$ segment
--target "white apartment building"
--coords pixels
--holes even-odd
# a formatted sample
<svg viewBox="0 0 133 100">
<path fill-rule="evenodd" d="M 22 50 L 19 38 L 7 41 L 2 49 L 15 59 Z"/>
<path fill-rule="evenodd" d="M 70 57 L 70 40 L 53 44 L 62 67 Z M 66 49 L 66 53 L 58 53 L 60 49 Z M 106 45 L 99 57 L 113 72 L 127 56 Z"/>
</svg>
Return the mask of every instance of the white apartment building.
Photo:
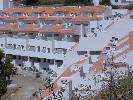
<svg viewBox="0 0 133 100">
<path fill-rule="evenodd" d="M 107 10 L 106 7 L 102 6 L 87 6 L 83 7 L 73 6 L 70 6 L 66 7 L 36 7 L 38 8 L 29 7 L 7 8 L 3 10 L 0 16 L 0 31 L 1 35 L 0 42 L 0 48 L 4 51 L 6 55 L 12 55 L 14 61 L 15 66 L 27 67 L 31 67 L 35 66 L 38 70 L 40 69 L 49 70 L 49 66 L 52 65 L 59 67 L 63 64 L 65 58 L 68 51 L 70 51 L 75 44 L 77 44 L 82 37 L 87 37 L 90 33 L 94 33 L 95 30 L 100 30 L 101 26 L 101 21 L 106 15 Z"/>
<path fill-rule="evenodd" d="M 133 2 L 133 0 L 110 0 L 111 4 L 114 5 L 125 5 L 132 4 Z"/>
<path fill-rule="evenodd" d="M 13 1 L 11 0 L 0 0 L 0 10 L 5 10 L 3 9 L 13 7 Z"/>
<path fill-rule="evenodd" d="M 133 3 L 133 0 L 110 0 L 111 5 L 128 5 Z M 99 5 L 100 1 L 103 1 L 101 0 L 93 0 L 94 5 Z"/>
<path fill-rule="evenodd" d="M 108 43 L 113 36 L 120 38 L 121 40 L 118 41 L 118 46 L 116 46 L 118 50 L 122 51 L 115 55 L 118 59 L 122 54 L 122 57 L 125 53 L 129 53 L 133 49 L 132 42 L 133 35 L 132 32 L 128 35 L 124 37 L 132 27 L 132 20 L 127 17 L 125 11 L 121 18 L 116 17 L 112 16 L 112 9 L 107 6 L 63 6 L 61 7 L 15 7 L 7 8 L 1 11 L 0 16 L 0 48 L 4 51 L 5 55 L 13 57 L 13 62 L 15 66 L 24 67 L 36 67 L 39 71 L 43 70 L 47 72 L 52 71 L 50 75 L 55 88 L 55 92 L 59 91 L 61 86 L 64 87 L 63 81 L 72 81 L 71 88 L 72 90 L 80 84 L 84 84 L 91 85 L 94 90 L 99 88 L 101 85 L 100 81 L 103 77 L 102 78 L 103 73 L 101 73 L 103 68 L 103 60 L 100 55 L 104 48 Z M 47 97 L 50 93 L 46 91 L 44 91 L 48 93 L 42 93 L 42 97 Z"/>
</svg>

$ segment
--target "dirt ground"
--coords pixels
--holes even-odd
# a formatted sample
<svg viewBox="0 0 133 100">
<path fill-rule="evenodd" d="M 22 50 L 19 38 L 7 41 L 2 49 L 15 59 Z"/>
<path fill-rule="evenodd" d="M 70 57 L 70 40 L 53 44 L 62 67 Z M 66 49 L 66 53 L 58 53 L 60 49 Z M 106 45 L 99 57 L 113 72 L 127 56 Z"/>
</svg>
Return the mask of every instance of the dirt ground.
<svg viewBox="0 0 133 100">
<path fill-rule="evenodd" d="M 16 87 L 17 85 L 16 89 L 15 87 L 12 89 L 9 88 L 7 93 L 6 95 L 6 99 L 4 98 L 3 100 L 32 100 L 31 97 L 34 92 L 38 89 L 42 87 L 42 81 L 33 77 L 21 75 L 18 75 L 11 78 L 13 81 L 12 80 L 12 84 L 17 84 Z M 10 93 L 11 92 L 13 93 Z"/>
</svg>

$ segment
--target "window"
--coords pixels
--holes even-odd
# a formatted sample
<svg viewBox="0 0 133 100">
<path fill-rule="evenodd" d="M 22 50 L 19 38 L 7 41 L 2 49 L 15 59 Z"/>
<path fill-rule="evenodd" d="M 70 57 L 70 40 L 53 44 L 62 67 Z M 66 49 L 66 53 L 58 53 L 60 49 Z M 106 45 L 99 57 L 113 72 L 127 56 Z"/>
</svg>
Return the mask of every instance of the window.
<svg viewBox="0 0 133 100">
<path fill-rule="evenodd" d="M 38 50 L 39 53 L 40 51 L 40 46 L 37 46 Z"/>
<path fill-rule="evenodd" d="M 100 55 L 102 51 L 90 51 L 90 55 Z"/>
<path fill-rule="evenodd" d="M 46 51 L 46 47 L 43 47 L 42 52 L 45 53 Z"/>
<path fill-rule="evenodd" d="M 21 56 L 18 56 L 18 59 L 21 60 Z"/>
<path fill-rule="evenodd" d="M 90 26 L 88 24 L 84 24 L 84 26 Z"/>
<path fill-rule="evenodd" d="M 60 35 L 58 34 L 54 34 L 55 37 Z"/>
<path fill-rule="evenodd" d="M 45 70 L 46 70 L 46 68 L 42 68 Z"/>
<path fill-rule="evenodd" d="M 3 47 L 3 44 L 1 44 L 1 47 Z"/>
<path fill-rule="evenodd" d="M 22 49 L 24 49 L 24 47 L 25 46 L 21 45 Z"/>
<path fill-rule="evenodd" d="M 29 35 L 35 35 L 33 33 L 29 33 Z"/>
<path fill-rule="evenodd" d="M 50 64 L 54 64 L 54 59 L 50 59 Z"/>
<path fill-rule="evenodd" d="M 28 61 L 28 57 L 24 56 L 22 56 L 22 59 L 26 61 Z"/>
<path fill-rule="evenodd" d="M 43 62 L 46 62 L 46 58 L 45 59 L 44 57 Z"/>
<path fill-rule="evenodd" d="M 87 51 L 77 51 L 78 56 L 79 55 L 82 55 L 87 54 Z"/>
<path fill-rule="evenodd" d="M 38 60 L 36 61 L 41 62 L 41 59 L 39 58 L 36 59 Z"/>
<path fill-rule="evenodd" d="M 67 37 L 70 37 L 70 35 L 67 35 Z"/>
<path fill-rule="evenodd" d="M 15 50 L 16 48 L 16 44 L 13 44 L 14 48 Z"/>
<path fill-rule="evenodd" d="M 50 59 L 47 59 L 47 62 L 50 63 Z"/>
<path fill-rule="evenodd" d="M 50 48 L 47 48 L 48 53 L 50 53 Z"/>
<path fill-rule="evenodd" d="M 118 2 L 118 0 L 115 0 L 115 2 Z"/>
<path fill-rule="evenodd" d="M 13 59 L 16 59 L 16 55 L 13 55 Z"/>
</svg>

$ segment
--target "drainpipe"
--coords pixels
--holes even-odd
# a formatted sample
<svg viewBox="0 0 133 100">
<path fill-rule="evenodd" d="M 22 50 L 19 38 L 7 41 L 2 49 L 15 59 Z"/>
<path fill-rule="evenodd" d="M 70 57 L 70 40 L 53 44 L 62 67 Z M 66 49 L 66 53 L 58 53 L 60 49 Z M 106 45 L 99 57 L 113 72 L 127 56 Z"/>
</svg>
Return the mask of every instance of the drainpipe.
<svg viewBox="0 0 133 100">
<path fill-rule="evenodd" d="M 50 53 L 54 53 L 55 47 L 55 45 L 54 34 L 52 34 L 52 52 Z"/>
<path fill-rule="evenodd" d="M 26 34 L 26 51 L 28 51 L 28 45 L 29 43 L 28 34 Z"/>
<path fill-rule="evenodd" d="M 72 100 L 72 95 L 73 97 L 72 90 L 72 80 L 70 80 L 68 84 L 69 84 L 69 100 Z"/>
<path fill-rule="evenodd" d="M 99 24 L 99 20 L 97 18 L 97 27 L 98 29 L 100 25 Z"/>
<path fill-rule="evenodd" d="M 7 36 L 8 35 L 4 34 L 5 38 L 5 48 L 7 48 Z"/>
<path fill-rule="evenodd" d="M 80 33 L 82 39 L 83 35 L 83 24 L 81 24 L 81 33 L 80 31 L 81 35 Z"/>
</svg>

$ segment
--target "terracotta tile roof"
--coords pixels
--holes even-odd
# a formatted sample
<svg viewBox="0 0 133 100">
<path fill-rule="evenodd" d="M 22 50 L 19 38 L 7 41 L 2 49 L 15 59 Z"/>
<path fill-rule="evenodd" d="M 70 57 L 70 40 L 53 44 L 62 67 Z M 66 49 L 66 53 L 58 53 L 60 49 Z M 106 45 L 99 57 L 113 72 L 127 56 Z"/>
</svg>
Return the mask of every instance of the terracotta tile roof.
<svg viewBox="0 0 133 100">
<path fill-rule="evenodd" d="M 17 19 L 26 20 L 31 20 L 35 21 L 39 18 L 32 16 L 18 16 Z"/>
<path fill-rule="evenodd" d="M 51 14 L 53 14 L 54 10 L 54 7 L 44 7 L 44 13 Z"/>
<path fill-rule="evenodd" d="M 62 34 L 74 34 L 75 32 L 75 30 L 70 28 L 68 29 L 61 29 L 60 32 Z"/>
<path fill-rule="evenodd" d="M 80 6 L 80 11 L 86 11 L 90 12 L 99 13 L 103 12 L 105 10 L 105 6 L 82 6 L 81 8 Z"/>
<path fill-rule="evenodd" d="M 98 59 L 98 61 L 96 61 L 92 67 L 93 71 L 97 73 L 97 72 L 101 72 L 103 69 L 103 59 Z"/>
<path fill-rule="evenodd" d="M 40 29 L 39 32 L 42 33 L 46 34 L 49 33 L 55 34 L 58 33 L 62 35 L 70 34 L 74 34 L 75 30 L 70 28 L 66 29 L 66 27 L 65 29 L 63 25 L 57 25 L 53 27 L 48 29 L 44 28 L 46 29 Z"/>
<path fill-rule="evenodd" d="M 33 25 L 33 24 L 30 24 L 26 25 L 22 27 L 21 27 L 17 30 L 20 32 L 35 32 L 35 33 L 39 32 L 39 28 Z"/>
<path fill-rule="evenodd" d="M 127 49 L 117 54 L 114 58 L 115 59 L 119 58 L 119 57 L 128 53 L 129 51 L 130 53 L 130 48 L 127 48 Z"/>
<path fill-rule="evenodd" d="M 56 33 L 64 35 L 68 35 L 72 34 L 70 35 L 74 34 L 75 30 L 70 28 L 66 29 L 66 27 L 65 29 L 63 25 L 58 25 L 51 27 L 53 28 L 45 29 L 39 29 L 41 28 L 34 26 L 36 25 L 30 24 L 19 27 L 15 24 L 6 24 L 4 25 L 1 27 L 0 26 L 0 31 L 5 31 L 20 32 L 31 32 L 40 33 L 49 34 L 47 33 L 58 34 Z"/>
<path fill-rule="evenodd" d="M 125 41 L 125 42 L 121 44 L 116 47 L 116 50 L 119 50 L 125 46 L 129 44 L 129 40 Z"/>
<path fill-rule="evenodd" d="M 81 21 L 87 21 L 96 20 L 100 20 L 101 18 L 102 17 L 92 16 L 93 17 L 87 16 L 76 16 L 74 17 L 70 20 L 76 22 L 74 21 L 78 22 L 77 21 L 83 22 Z"/>
<path fill-rule="evenodd" d="M 42 29 L 38 32 L 43 33 L 59 33 L 59 31 L 62 27 L 63 29 L 63 25 L 55 25 L 57 26 L 53 26 L 52 28 L 45 29 L 47 28 L 43 29 Z"/>
<path fill-rule="evenodd" d="M 0 19 L 3 20 L 12 20 L 12 21 L 16 20 L 16 17 L 12 16 L 0 16 Z"/>
<path fill-rule="evenodd" d="M 9 8 L 5 9 L 4 12 L 6 12 L 8 14 L 12 14 L 13 12 L 16 13 L 25 13 L 32 14 L 33 12 L 38 13 L 43 13 L 52 14 L 56 12 L 62 12 L 66 14 L 68 13 L 71 14 L 69 13 L 78 14 L 82 11 L 87 11 L 97 13 L 101 13 L 105 10 L 105 6 L 80 6 L 82 7 L 78 6 L 63 6 L 61 7 L 23 7 Z"/>
<path fill-rule="evenodd" d="M 13 8 L 7 8 L 3 10 L 3 12 L 9 15 L 11 15 L 13 12 Z"/>
<path fill-rule="evenodd" d="M 16 13 L 26 13 L 31 14 L 33 10 L 33 8 L 31 7 L 15 7 L 17 8 L 13 8 L 13 12 Z"/>
<path fill-rule="evenodd" d="M 63 6 L 61 7 L 56 7 L 56 9 L 54 9 L 55 14 L 57 12 L 61 12 L 67 14 L 69 11 L 69 9 L 67 9 Z"/>
<path fill-rule="evenodd" d="M 4 27 L 0 27 L 0 31 L 4 31 L 17 32 L 39 32 L 39 28 L 38 28 L 31 24 L 23 26 L 24 27 L 19 27 L 15 24 L 6 24 L 4 25 L 2 26 Z"/>
<path fill-rule="evenodd" d="M 132 51 L 133 50 L 133 31 L 129 33 L 129 47 Z"/>
<path fill-rule="evenodd" d="M 44 7 L 34 7 L 32 11 L 32 13 L 41 13 L 45 11 Z"/>
<path fill-rule="evenodd" d="M 17 31 L 17 25 L 15 24 L 4 24 L 1 28 L 0 26 L 0 31 L 5 31 L 12 32 Z"/>
<path fill-rule="evenodd" d="M 58 21 L 63 19 L 65 17 L 61 16 L 42 16 L 38 18 L 41 19 L 54 21 Z"/>
<path fill-rule="evenodd" d="M 49 21 L 58 21 L 67 20 L 68 19 L 69 20 L 73 18 L 74 17 L 70 16 L 66 15 L 68 16 L 43 16 L 39 17 L 39 19 L 43 19 Z"/>
</svg>

